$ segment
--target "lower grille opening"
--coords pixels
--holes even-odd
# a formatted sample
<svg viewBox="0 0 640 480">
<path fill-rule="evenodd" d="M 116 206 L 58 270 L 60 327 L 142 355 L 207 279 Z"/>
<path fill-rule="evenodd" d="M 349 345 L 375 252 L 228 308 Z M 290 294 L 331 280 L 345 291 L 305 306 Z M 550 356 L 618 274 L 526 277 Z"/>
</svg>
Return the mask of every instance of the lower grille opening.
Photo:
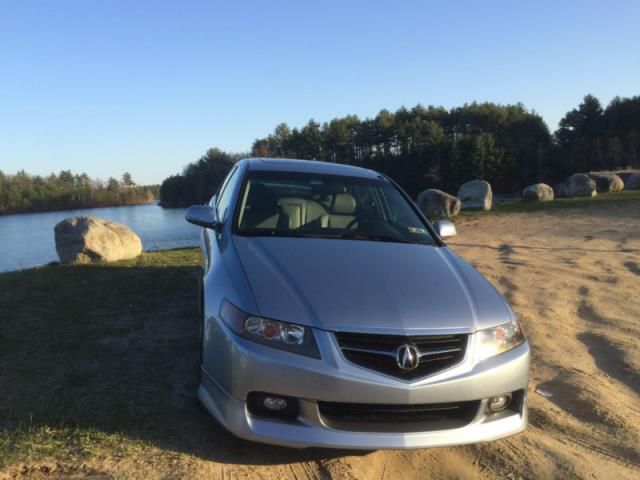
<svg viewBox="0 0 640 480">
<path fill-rule="evenodd" d="M 473 401 L 433 404 L 409 405 L 345 403 L 335 402 L 318 402 L 320 414 L 326 425 L 337 430 L 369 432 L 418 432 L 444 430 L 463 427 L 469 424 L 475 417 L 478 412 L 480 401 Z"/>
</svg>

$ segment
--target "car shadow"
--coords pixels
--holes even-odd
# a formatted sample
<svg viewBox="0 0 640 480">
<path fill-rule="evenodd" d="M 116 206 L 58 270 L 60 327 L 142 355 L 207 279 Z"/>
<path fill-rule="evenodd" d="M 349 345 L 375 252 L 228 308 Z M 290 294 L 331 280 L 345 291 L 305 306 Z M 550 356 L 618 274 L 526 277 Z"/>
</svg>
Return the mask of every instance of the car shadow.
<svg viewBox="0 0 640 480">
<path fill-rule="evenodd" d="M 323 449 L 300 450 L 256 444 L 233 437 L 201 407 L 196 397 L 199 363 L 198 340 L 198 285 L 200 270 L 194 266 L 108 266 L 92 265 L 72 267 L 52 266 L 0 275 L 0 431 L 10 432 L 10 437 L 41 428 L 78 432 L 100 432 L 142 441 L 166 451 L 180 452 L 216 462 L 264 465 L 328 459 L 344 456 L 346 451 Z"/>
</svg>

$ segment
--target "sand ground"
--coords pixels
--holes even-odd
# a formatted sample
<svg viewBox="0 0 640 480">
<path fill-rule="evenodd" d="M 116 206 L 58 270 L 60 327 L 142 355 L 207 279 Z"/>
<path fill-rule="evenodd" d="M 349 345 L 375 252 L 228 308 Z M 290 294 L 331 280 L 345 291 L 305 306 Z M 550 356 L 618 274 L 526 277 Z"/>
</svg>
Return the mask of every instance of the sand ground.
<svg viewBox="0 0 640 480">
<path fill-rule="evenodd" d="M 90 459 L 77 464 L 50 465 L 52 470 L 42 471 L 43 464 L 10 468 L 5 474 L 40 476 L 101 477 L 274 478 L 312 479 L 333 478 L 360 479 L 468 478 L 617 479 L 639 479 L 640 471 L 640 206 L 635 203 L 537 213 L 489 215 L 469 218 L 458 222 L 458 235 L 447 243 L 469 261 L 508 298 L 523 323 L 532 345 L 533 356 L 529 391 L 530 425 L 525 433 L 497 442 L 464 447 L 406 451 L 355 452 L 316 450 L 299 451 L 259 445 L 234 439 L 204 415 L 206 429 L 197 436 L 208 440 L 186 454 L 157 446 L 141 448 L 140 454 Z M 549 392 L 550 398 L 537 392 Z"/>
<path fill-rule="evenodd" d="M 529 391 L 530 425 L 525 433 L 497 442 L 466 447 L 411 451 L 380 451 L 359 456 L 347 456 L 322 462 L 317 474 L 329 473 L 332 477 L 366 479 L 455 478 L 628 479 L 640 477 L 640 206 L 634 204 L 559 211 L 552 213 L 530 213 L 476 217 L 458 223 L 458 234 L 447 243 L 473 265 L 506 296 L 522 321 L 532 345 L 533 356 Z M 535 390 L 552 393 L 553 397 L 545 397 Z M 295 476 L 310 476 L 300 471 Z"/>
</svg>

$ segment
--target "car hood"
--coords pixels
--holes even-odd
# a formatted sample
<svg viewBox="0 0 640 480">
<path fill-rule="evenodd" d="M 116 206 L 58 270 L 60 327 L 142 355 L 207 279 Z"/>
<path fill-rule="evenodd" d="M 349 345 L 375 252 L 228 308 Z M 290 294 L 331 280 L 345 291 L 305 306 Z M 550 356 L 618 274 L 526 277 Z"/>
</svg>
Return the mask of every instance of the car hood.
<svg viewBox="0 0 640 480">
<path fill-rule="evenodd" d="M 333 331 L 409 334 L 435 330 L 469 332 L 511 321 L 514 315 L 503 298 L 475 269 L 446 247 L 355 240 L 308 238 L 235 236 L 234 242 L 259 311 L 254 313 L 267 317 Z"/>
</svg>

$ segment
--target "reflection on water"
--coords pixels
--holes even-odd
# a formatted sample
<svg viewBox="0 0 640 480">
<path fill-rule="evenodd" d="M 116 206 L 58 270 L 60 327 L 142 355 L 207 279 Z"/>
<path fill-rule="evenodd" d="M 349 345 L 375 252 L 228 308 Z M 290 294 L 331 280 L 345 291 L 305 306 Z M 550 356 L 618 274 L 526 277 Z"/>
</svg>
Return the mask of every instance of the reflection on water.
<svg viewBox="0 0 640 480">
<path fill-rule="evenodd" d="M 126 225 L 140 236 L 145 250 L 156 250 L 198 245 L 199 228 L 189 224 L 184 220 L 184 209 L 164 209 L 154 204 L 146 205 L 84 209 L 67 211 L 0 216 L 0 272 L 26 268 L 58 260 L 54 238 L 54 228 L 57 223 L 66 218 L 81 215 L 98 217 Z"/>
</svg>

